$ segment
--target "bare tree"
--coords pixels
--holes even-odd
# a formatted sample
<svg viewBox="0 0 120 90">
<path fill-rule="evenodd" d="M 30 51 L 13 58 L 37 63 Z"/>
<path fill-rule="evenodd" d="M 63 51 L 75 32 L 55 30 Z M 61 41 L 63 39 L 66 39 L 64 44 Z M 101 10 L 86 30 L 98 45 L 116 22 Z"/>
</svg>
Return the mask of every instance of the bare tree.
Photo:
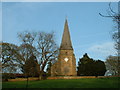
<svg viewBox="0 0 120 90">
<path fill-rule="evenodd" d="M 100 13 L 99 13 L 102 17 L 106 17 L 114 19 L 113 20 L 116 24 L 115 28 L 116 28 L 113 32 L 112 38 L 114 39 L 116 43 L 115 42 L 115 47 L 118 52 L 118 55 L 120 55 L 120 2 L 118 2 L 118 12 L 116 12 L 112 9 L 111 4 L 110 2 L 109 5 L 108 15 L 104 15 Z"/>
<path fill-rule="evenodd" d="M 49 61 L 51 61 L 56 60 L 58 53 L 58 48 L 54 39 L 54 33 L 52 32 L 53 33 L 38 32 L 35 33 L 31 32 L 22 32 L 24 33 L 19 33 L 18 35 L 19 37 L 22 42 L 22 49 L 20 49 L 21 51 L 21 55 L 23 55 L 24 59 L 22 60 L 26 61 L 29 57 L 31 53 L 35 53 L 34 54 L 36 57 L 38 61 L 40 68 L 40 75 L 42 75 L 42 74 L 45 70 L 45 68 L 47 65 Z"/>
<path fill-rule="evenodd" d="M 54 40 L 54 33 L 49 33 L 41 32 L 38 34 L 38 38 L 37 45 L 38 43 L 38 48 L 37 48 L 40 54 L 40 58 L 39 62 L 40 60 L 39 64 L 40 62 L 40 68 L 41 66 L 40 70 L 43 72 L 47 63 L 49 62 L 47 61 L 51 61 L 56 59 L 58 54 L 58 49 L 56 44 Z"/>
<path fill-rule="evenodd" d="M 118 62 L 120 62 L 120 60 L 118 60 L 118 56 L 108 56 L 105 62 L 106 66 L 106 69 L 110 71 L 114 72 L 114 75 L 120 75 L 120 74 L 119 71 L 120 73 L 120 68 L 118 68 Z"/>
<path fill-rule="evenodd" d="M 115 29 L 113 32 L 113 33 L 112 37 L 115 42 L 115 48 L 117 51 L 118 52 L 116 57 L 117 57 L 118 60 L 117 61 L 117 64 L 116 65 L 118 66 L 116 66 L 118 70 L 118 75 L 120 75 L 120 70 L 119 72 L 120 68 L 120 2 L 118 2 L 118 12 L 116 12 L 112 9 L 111 4 L 110 2 L 109 5 L 108 15 L 101 15 L 103 14 L 99 13 L 102 17 L 105 17 L 112 18 L 115 23 L 116 24 Z M 116 61 L 110 60 L 109 60 L 106 62 L 110 61 L 114 63 L 115 62 L 116 62 Z"/>
<path fill-rule="evenodd" d="M 31 32 L 33 33 L 26 31 L 25 32 L 19 33 L 18 32 L 18 37 L 22 43 L 23 44 L 28 44 L 32 46 L 34 42 L 37 35 L 37 33 L 35 32 Z"/>
<path fill-rule="evenodd" d="M 55 41 L 54 34 L 53 32 L 49 33 L 41 32 L 23 32 L 18 34 L 19 39 L 22 41 L 22 44 L 19 46 L 13 44 L 7 43 L 0 43 L 0 48 L 2 48 L 2 53 L 0 57 L 2 61 L 1 60 L 3 71 L 6 72 L 11 73 L 11 72 L 15 73 L 18 68 L 24 73 L 24 67 L 26 63 L 26 61 L 28 61 L 33 54 L 35 56 L 39 66 L 40 74 L 41 76 L 43 72 L 44 74 L 44 72 L 46 68 L 45 68 L 48 64 L 48 62 L 52 62 L 51 63 L 56 60 L 56 59 L 58 55 L 58 48 Z"/>
</svg>

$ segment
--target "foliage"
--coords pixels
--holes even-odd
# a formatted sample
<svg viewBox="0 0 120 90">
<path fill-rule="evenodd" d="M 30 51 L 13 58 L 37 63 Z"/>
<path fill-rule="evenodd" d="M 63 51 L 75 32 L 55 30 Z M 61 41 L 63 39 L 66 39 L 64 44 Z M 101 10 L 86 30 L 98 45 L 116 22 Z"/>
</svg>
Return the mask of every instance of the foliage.
<svg viewBox="0 0 120 90">
<path fill-rule="evenodd" d="M 103 76 L 105 74 L 106 70 L 104 62 L 99 60 L 96 61 L 91 58 L 89 58 L 89 57 L 86 52 L 81 59 L 79 59 L 78 65 L 77 69 L 78 69 L 77 73 L 78 75 L 87 76 Z"/>
<path fill-rule="evenodd" d="M 54 39 L 54 33 L 52 32 L 53 33 L 39 32 L 34 33 L 36 32 L 22 32 L 24 33 L 19 33 L 18 36 L 22 42 L 23 45 L 28 45 L 24 47 L 26 47 L 26 51 L 23 47 L 22 52 L 23 57 L 24 55 L 24 60 L 27 61 L 27 58 L 28 60 L 30 54 L 32 53 L 30 52 L 33 52 L 36 57 L 36 58 L 38 61 L 40 69 L 40 73 L 42 76 L 42 72 L 43 74 L 46 66 L 47 66 L 48 62 L 56 59 L 58 54 L 58 48 Z M 31 49 L 31 47 L 33 47 L 32 51 Z M 27 46 L 29 45 L 30 47 Z"/>
<path fill-rule="evenodd" d="M 103 61 L 99 60 L 97 60 L 96 62 L 95 60 L 94 66 L 95 64 L 94 71 L 95 69 L 94 73 L 95 71 L 95 76 L 104 76 L 104 75 L 106 71 L 105 63 Z"/>
<path fill-rule="evenodd" d="M 35 56 L 33 54 L 25 63 L 24 68 L 23 66 L 24 73 L 28 76 L 34 77 L 39 76 L 40 72 L 39 64 L 38 63 Z"/>
<path fill-rule="evenodd" d="M 110 71 L 112 71 L 116 74 L 114 75 L 120 75 L 120 69 L 119 65 L 120 59 L 119 61 L 118 56 L 108 56 L 105 62 L 106 66 L 106 69 Z"/>
<path fill-rule="evenodd" d="M 34 55 L 37 56 L 38 54 L 37 50 L 35 49 L 37 48 L 35 48 L 29 44 L 25 43 L 23 44 L 21 44 L 18 49 L 18 52 L 21 57 L 22 55 L 22 58 L 19 58 L 18 56 L 18 61 L 17 62 L 19 63 L 20 69 L 23 73 L 24 71 L 24 69 L 23 68 L 27 60 L 29 63 L 30 58 Z"/>
<path fill-rule="evenodd" d="M 43 32 L 21 32 L 23 33 L 19 33 L 18 36 L 21 42 L 21 45 L 19 46 L 13 44 L 7 43 L 3 43 L 5 42 L 0 43 L 0 48 L 2 48 L 2 52 L 1 57 L 0 55 L 2 65 L 3 73 L 14 73 L 18 71 L 18 72 L 22 71 L 21 72 L 25 73 L 30 70 L 34 71 L 34 73 L 37 71 L 41 74 L 40 75 L 44 74 L 45 67 L 48 65 L 48 62 L 53 62 L 51 61 L 56 60 L 58 53 L 58 48 L 54 39 L 54 34 L 53 32 L 49 33 Z M 35 64 L 37 69 L 38 68 L 39 68 L 39 72 L 38 70 L 34 70 Z M 27 68 L 28 70 L 25 70 L 25 66 Z M 33 54 L 34 56 L 36 58 L 33 58 Z M 35 63 L 34 60 L 34 59 L 36 59 Z M 31 70 L 30 68 L 31 66 Z M 37 63 L 39 64 L 36 64 Z"/>
<path fill-rule="evenodd" d="M 5 73 L 12 73 L 16 72 L 18 66 L 16 60 L 17 60 L 18 52 L 17 53 L 18 49 L 17 51 L 18 48 L 19 47 L 13 44 L 7 43 L 0 43 L 0 47 L 2 47 L 2 53 L 0 57 L 2 61 L 1 60 L 2 68 L 2 72 Z"/>
</svg>

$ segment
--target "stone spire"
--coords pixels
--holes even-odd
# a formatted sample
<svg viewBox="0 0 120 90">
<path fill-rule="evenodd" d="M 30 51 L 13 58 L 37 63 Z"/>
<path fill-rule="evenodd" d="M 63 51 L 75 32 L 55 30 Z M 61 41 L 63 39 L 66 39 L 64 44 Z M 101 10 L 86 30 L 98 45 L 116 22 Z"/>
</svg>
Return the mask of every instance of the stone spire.
<svg viewBox="0 0 120 90">
<path fill-rule="evenodd" d="M 60 48 L 62 50 L 72 50 L 72 48 L 73 50 L 71 41 L 70 36 L 69 29 L 67 19 L 65 21 L 64 30 L 62 38 L 62 40 Z"/>
</svg>

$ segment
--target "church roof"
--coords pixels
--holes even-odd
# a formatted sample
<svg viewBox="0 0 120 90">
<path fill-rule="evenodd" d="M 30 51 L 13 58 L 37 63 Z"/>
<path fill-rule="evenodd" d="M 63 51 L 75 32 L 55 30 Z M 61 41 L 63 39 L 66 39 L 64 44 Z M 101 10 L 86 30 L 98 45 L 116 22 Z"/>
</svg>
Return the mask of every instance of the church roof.
<svg viewBox="0 0 120 90">
<path fill-rule="evenodd" d="M 65 21 L 64 30 L 62 38 L 62 40 L 60 48 L 62 50 L 69 50 L 74 49 L 72 47 L 72 43 L 71 42 L 69 29 L 67 19 Z"/>
</svg>

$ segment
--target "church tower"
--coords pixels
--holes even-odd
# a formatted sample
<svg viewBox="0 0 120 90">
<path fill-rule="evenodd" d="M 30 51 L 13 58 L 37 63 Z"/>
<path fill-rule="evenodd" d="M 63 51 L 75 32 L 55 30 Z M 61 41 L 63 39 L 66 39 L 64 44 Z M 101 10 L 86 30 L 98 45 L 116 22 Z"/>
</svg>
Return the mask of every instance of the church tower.
<svg viewBox="0 0 120 90">
<path fill-rule="evenodd" d="M 54 76 L 76 76 L 77 75 L 76 70 L 76 62 L 75 55 L 74 54 L 72 45 L 70 35 L 68 24 L 67 19 L 65 21 L 64 30 L 62 38 L 62 40 L 59 52 L 58 61 L 52 66 L 51 71 L 51 75 Z"/>
</svg>

